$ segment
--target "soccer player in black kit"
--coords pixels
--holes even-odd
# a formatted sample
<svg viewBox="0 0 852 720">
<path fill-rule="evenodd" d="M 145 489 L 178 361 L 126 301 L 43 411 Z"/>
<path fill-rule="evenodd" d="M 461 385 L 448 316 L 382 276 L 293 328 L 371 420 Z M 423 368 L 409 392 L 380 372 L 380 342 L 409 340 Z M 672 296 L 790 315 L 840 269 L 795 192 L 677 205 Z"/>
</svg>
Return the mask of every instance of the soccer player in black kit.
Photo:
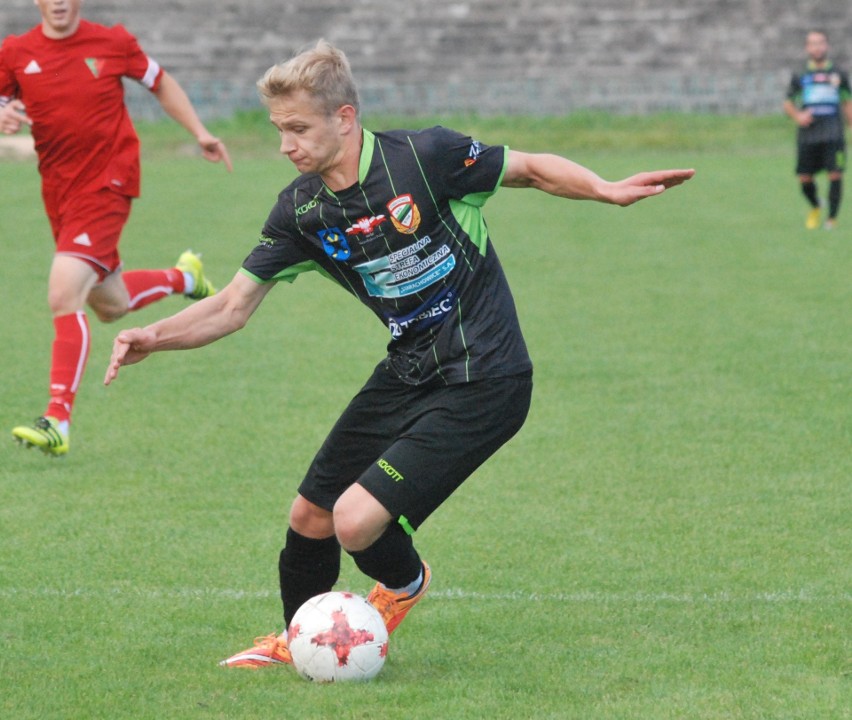
<svg viewBox="0 0 852 720">
<path fill-rule="evenodd" d="M 532 366 L 519 325 L 514 302 L 480 209 L 500 187 L 532 187 L 566 198 L 595 200 L 625 206 L 689 180 L 694 170 L 667 170 L 642 173 L 618 182 L 607 182 L 582 166 L 554 155 L 524 153 L 481 143 L 460 133 L 439 127 L 418 131 L 369 132 L 360 125 L 358 93 L 345 54 L 322 40 L 316 46 L 267 71 L 257 85 L 281 140 L 280 149 L 302 174 L 281 192 L 263 228 L 260 241 L 228 286 L 212 298 L 148 327 L 123 331 L 117 336 L 104 383 L 114 380 L 121 366 L 138 362 L 154 351 L 201 347 L 243 327 L 270 289 L 309 270 L 319 271 L 365 304 L 390 331 L 386 355 L 337 421 L 309 468 L 291 508 L 285 546 L 279 557 L 280 589 L 284 612 L 284 632 L 256 639 L 254 646 L 219 663 L 231 667 L 258 667 L 291 663 L 286 630 L 295 612 L 310 597 L 331 590 L 339 575 L 341 548 L 350 554 L 358 568 L 377 583 L 368 597 L 392 632 L 428 589 L 432 572 L 414 548 L 412 535 L 473 471 L 521 428 L 530 405 Z"/>
<path fill-rule="evenodd" d="M 797 124 L 797 172 L 803 193 L 811 207 L 805 222 L 807 230 L 820 228 L 821 207 L 814 175 L 826 170 L 829 180 L 827 217 L 822 227 L 830 230 L 836 226 L 842 194 L 842 179 L 846 161 L 845 124 L 852 126 L 852 96 L 848 75 L 837 67 L 828 57 L 829 47 L 827 34 L 819 29 L 807 32 L 805 48 L 808 58 L 805 68 L 792 76 L 783 107 L 788 116 Z"/>
</svg>

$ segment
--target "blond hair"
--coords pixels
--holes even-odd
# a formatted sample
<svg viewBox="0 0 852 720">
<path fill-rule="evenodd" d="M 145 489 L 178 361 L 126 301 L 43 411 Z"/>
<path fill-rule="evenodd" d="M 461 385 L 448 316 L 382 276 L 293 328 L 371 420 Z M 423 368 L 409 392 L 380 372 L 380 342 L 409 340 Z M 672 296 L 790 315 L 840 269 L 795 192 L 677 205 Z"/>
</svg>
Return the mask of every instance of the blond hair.
<svg viewBox="0 0 852 720">
<path fill-rule="evenodd" d="M 274 98 L 290 95 L 301 90 L 305 91 L 312 96 L 318 107 L 328 117 L 344 105 L 352 105 L 360 114 L 360 105 L 358 93 L 348 60 L 344 52 L 321 38 L 313 48 L 306 49 L 289 60 L 270 67 L 256 85 L 263 101 L 266 105 Z"/>
</svg>

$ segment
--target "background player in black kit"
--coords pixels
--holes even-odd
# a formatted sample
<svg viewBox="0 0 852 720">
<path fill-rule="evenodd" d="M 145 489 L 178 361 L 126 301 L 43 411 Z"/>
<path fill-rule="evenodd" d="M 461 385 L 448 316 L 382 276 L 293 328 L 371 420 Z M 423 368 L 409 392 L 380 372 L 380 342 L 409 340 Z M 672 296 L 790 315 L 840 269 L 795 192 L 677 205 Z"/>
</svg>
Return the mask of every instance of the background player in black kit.
<svg viewBox="0 0 852 720">
<path fill-rule="evenodd" d="M 514 302 L 481 214 L 481 206 L 500 186 L 531 187 L 562 197 L 628 205 L 692 178 L 694 170 L 666 170 L 639 174 L 618 182 L 606 182 L 591 171 L 556 155 L 529 154 L 483 144 L 447 128 L 371 133 L 360 126 L 358 95 L 345 54 L 323 41 L 289 61 L 271 68 L 257 84 L 281 139 L 280 148 L 302 174 L 281 193 L 266 222 L 260 241 L 229 285 L 213 297 L 148 327 L 123 331 L 117 336 L 104 383 L 114 380 L 121 366 L 138 362 L 157 350 L 199 348 L 243 327 L 266 295 L 281 280 L 292 281 L 302 272 L 316 269 L 359 298 L 390 331 L 389 351 L 335 425 L 308 470 L 291 508 L 285 546 L 278 561 L 286 631 L 256 639 L 254 646 L 223 661 L 221 665 L 253 667 L 290 663 L 286 628 L 302 601 L 332 588 L 338 578 L 342 546 L 361 571 L 378 582 L 369 596 L 392 632 L 428 588 L 432 573 L 413 547 L 412 533 L 463 481 L 522 426 L 530 404 L 532 367 L 517 319 Z"/>
<path fill-rule="evenodd" d="M 811 207 L 806 219 L 807 229 L 816 229 L 820 226 L 821 208 L 814 176 L 821 171 L 827 171 L 829 180 L 828 211 L 824 225 L 825 229 L 833 229 L 836 225 L 842 194 L 842 179 L 846 161 L 845 125 L 852 125 L 852 94 L 847 74 L 838 68 L 828 57 L 829 47 L 827 34 L 819 29 L 807 32 L 805 49 L 808 57 L 805 69 L 792 75 L 783 109 L 797 125 L 797 171 L 803 192 Z"/>
</svg>

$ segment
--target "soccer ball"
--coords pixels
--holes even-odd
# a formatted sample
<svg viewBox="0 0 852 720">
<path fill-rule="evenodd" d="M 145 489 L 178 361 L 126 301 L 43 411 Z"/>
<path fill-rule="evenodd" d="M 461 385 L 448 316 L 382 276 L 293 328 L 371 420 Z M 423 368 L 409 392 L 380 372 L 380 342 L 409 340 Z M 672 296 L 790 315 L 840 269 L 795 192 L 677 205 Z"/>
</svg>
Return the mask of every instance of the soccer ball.
<svg viewBox="0 0 852 720">
<path fill-rule="evenodd" d="M 296 612 L 288 628 L 288 644 L 294 667 L 302 677 L 315 682 L 364 681 L 375 677 L 383 667 L 388 649 L 388 633 L 381 615 L 365 598 L 349 592 L 328 592 L 308 600 Z"/>
</svg>

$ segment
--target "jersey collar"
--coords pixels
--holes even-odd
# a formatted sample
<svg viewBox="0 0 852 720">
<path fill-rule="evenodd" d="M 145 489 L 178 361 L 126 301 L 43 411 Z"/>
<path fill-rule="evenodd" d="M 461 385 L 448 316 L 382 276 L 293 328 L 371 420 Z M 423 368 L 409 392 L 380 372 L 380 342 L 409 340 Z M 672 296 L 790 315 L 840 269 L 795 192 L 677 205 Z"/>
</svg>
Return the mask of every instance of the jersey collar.
<svg viewBox="0 0 852 720">
<path fill-rule="evenodd" d="M 375 135 L 368 130 L 362 128 L 362 145 L 359 166 L 359 183 L 363 184 L 365 180 L 369 170 L 375 146 Z"/>
<path fill-rule="evenodd" d="M 807 63 L 807 67 L 808 71 L 813 72 L 831 72 L 834 68 L 833 62 L 830 60 L 826 60 L 824 65 L 818 66 L 814 61 L 810 60 Z"/>
<path fill-rule="evenodd" d="M 358 185 L 363 184 L 369 171 L 375 145 L 375 135 L 371 132 L 362 128 L 362 138 L 361 151 L 359 159 L 358 178 Z M 355 188 L 355 185 L 351 186 L 345 190 L 336 193 L 329 188 L 327 184 L 323 183 L 324 190 L 332 197 L 337 198 L 340 192 L 346 193 Z"/>
</svg>

